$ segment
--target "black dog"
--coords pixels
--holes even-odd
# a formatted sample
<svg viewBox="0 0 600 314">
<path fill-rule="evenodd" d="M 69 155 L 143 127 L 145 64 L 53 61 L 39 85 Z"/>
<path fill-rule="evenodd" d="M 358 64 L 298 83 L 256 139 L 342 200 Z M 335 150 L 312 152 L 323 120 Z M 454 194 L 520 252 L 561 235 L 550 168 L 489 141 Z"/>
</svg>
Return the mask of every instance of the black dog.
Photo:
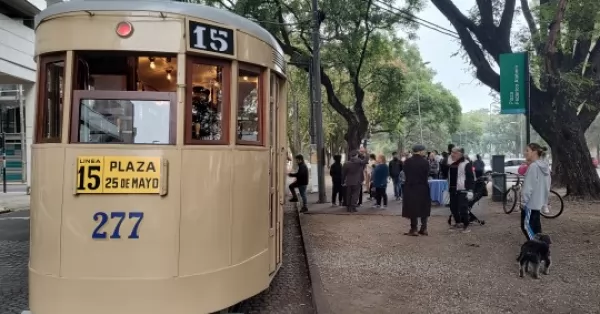
<svg viewBox="0 0 600 314">
<path fill-rule="evenodd" d="M 551 263 L 550 254 L 550 245 L 552 242 L 549 236 L 544 234 L 536 234 L 532 240 L 529 240 L 522 245 L 520 254 L 517 259 L 520 265 L 519 277 L 523 277 L 525 272 L 529 272 L 529 266 L 531 263 L 534 267 L 533 278 L 538 279 L 539 277 L 540 262 L 545 261 L 545 266 L 543 274 L 548 275 Z"/>
</svg>

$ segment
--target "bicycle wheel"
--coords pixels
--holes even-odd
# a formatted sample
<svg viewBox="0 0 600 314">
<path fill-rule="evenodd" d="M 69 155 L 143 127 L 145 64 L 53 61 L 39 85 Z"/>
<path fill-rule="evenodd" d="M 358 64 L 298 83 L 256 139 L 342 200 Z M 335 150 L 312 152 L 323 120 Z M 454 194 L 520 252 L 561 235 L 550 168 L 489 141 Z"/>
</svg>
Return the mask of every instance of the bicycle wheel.
<svg viewBox="0 0 600 314">
<path fill-rule="evenodd" d="M 506 214 L 509 214 L 513 212 L 515 208 L 517 201 L 517 192 L 514 188 L 510 187 L 508 191 L 506 191 L 503 197 L 503 209 Z"/>
<path fill-rule="evenodd" d="M 562 213 L 564 209 L 564 203 L 562 197 L 556 192 L 552 190 L 551 189 L 548 199 L 548 208 L 546 212 L 545 213 L 543 209 L 540 213 L 543 217 L 547 218 L 552 219 L 559 217 Z"/>
</svg>

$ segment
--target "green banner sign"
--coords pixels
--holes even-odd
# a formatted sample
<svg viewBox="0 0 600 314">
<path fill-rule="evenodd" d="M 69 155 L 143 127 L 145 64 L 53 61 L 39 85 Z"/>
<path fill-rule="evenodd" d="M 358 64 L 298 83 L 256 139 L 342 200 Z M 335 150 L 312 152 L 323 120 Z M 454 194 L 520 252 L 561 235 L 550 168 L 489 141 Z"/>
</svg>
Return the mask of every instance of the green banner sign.
<svg viewBox="0 0 600 314">
<path fill-rule="evenodd" d="M 526 86 L 527 68 L 527 53 L 512 53 L 508 54 L 500 54 L 500 82 L 501 114 L 522 114 L 526 112 L 528 97 Z"/>
</svg>

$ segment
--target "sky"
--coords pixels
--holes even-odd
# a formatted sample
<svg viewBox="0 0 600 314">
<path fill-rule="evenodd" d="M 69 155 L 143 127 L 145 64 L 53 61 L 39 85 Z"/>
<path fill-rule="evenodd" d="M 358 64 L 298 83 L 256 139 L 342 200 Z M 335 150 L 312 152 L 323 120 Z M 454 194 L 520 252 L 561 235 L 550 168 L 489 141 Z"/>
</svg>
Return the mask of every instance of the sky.
<svg viewBox="0 0 600 314">
<path fill-rule="evenodd" d="M 450 56 L 461 49 L 459 42 L 456 39 L 424 27 L 420 27 L 417 33 L 418 37 L 417 43 L 424 62 L 431 62 L 428 66 L 438 73 L 434 79 L 440 82 L 454 94 L 459 99 L 463 112 L 489 107 L 493 100 L 489 94 L 490 90 L 487 86 L 482 85 L 477 79 L 475 79 L 468 63 L 460 55 L 452 57 Z M 453 31 L 455 30 L 445 16 L 439 12 L 435 6 L 428 0 L 426 9 L 417 14 L 418 17 Z M 476 2 L 472 0 L 452 0 L 463 13 L 469 10 Z"/>
</svg>

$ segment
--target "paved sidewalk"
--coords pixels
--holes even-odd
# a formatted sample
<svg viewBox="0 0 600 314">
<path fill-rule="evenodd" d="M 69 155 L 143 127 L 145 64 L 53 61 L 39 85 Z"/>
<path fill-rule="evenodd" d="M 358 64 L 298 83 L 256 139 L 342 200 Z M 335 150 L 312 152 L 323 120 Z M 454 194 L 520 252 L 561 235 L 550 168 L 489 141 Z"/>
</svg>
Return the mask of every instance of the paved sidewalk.
<svg viewBox="0 0 600 314">
<path fill-rule="evenodd" d="M 28 210 L 30 206 L 30 196 L 24 193 L 0 193 L 0 213 L 4 213 L 14 211 Z"/>
</svg>

